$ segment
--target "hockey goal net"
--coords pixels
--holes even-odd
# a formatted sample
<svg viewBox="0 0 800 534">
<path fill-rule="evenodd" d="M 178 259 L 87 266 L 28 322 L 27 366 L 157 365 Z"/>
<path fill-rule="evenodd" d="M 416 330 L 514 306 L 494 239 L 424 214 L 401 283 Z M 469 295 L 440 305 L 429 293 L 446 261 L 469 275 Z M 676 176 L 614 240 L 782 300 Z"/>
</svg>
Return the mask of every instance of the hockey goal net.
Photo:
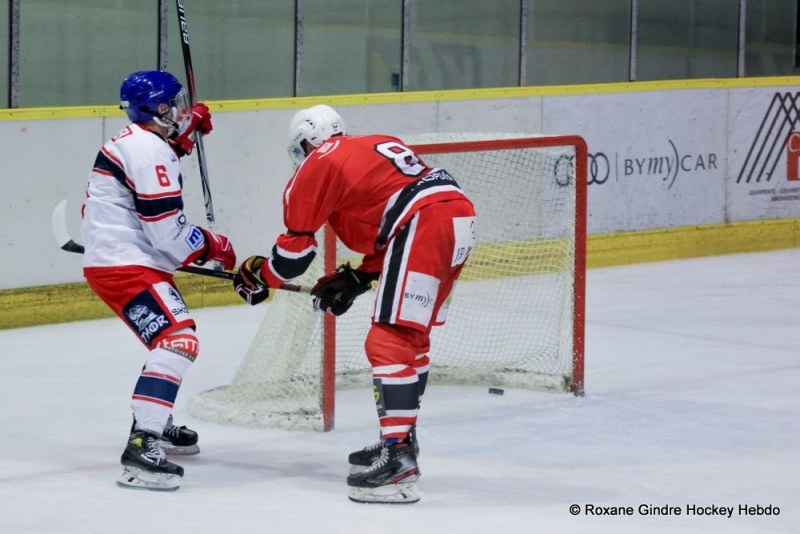
<svg viewBox="0 0 800 534">
<path fill-rule="evenodd" d="M 518 134 L 439 134 L 401 136 L 430 166 L 447 169 L 476 205 L 478 241 L 460 277 L 446 325 L 432 330 L 429 384 L 445 383 L 548 390 L 583 394 L 583 377 L 586 204 L 586 145 L 578 136 L 531 137 Z M 332 430 L 336 388 L 370 385 L 372 375 L 363 347 L 370 324 L 374 292 L 361 296 L 346 314 L 338 318 L 313 312 L 308 295 L 277 291 L 265 314 L 264 319 L 231 384 L 203 392 L 189 399 L 189 412 L 200 419 L 237 426 Z M 361 258 L 345 249 L 330 232 L 318 237 L 322 250 L 308 272 L 297 282 L 308 286 L 346 260 L 357 266 Z"/>
</svg>

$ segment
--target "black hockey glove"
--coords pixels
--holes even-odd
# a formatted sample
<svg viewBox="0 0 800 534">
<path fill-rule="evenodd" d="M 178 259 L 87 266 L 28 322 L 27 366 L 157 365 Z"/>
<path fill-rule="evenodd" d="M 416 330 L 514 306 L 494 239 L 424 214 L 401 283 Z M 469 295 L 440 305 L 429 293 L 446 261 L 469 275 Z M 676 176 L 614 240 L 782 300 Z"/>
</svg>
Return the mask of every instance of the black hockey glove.
<svg viewBox="0 0 800 534">
<path fill-rule="evenodd" d="M 339 267 L 331 273 L 319 279 L 311 291 L 314 309 L 331 313 L 337 317 L 349 310 L 355 298 L 370 290 L 371 282 L 379 278 L 379 273 L 366 273 L 352 268 L 348 262 Z"/>
<path fill-rule="evenodd" d="M 250 305 L 256 305 L 268 299 L 269 297 L 269 289 L 262 279 L 260 272 L 263 264 L 266 258 L 259 256 L 252 256 L 243 262 L 233 279 L 233 286 L 235 291 Z"/>
</svg>

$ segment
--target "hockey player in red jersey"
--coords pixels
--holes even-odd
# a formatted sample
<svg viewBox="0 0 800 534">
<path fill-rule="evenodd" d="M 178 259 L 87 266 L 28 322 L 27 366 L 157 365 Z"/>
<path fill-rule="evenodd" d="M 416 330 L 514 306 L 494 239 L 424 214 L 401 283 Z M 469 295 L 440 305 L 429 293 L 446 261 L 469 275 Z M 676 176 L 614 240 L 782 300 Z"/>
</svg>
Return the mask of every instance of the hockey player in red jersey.
<svg viewBox="0 0 800 534">
<path fill-rule="evenodd" d="M 317 253 L 315 234 L 327 221 L 345 246 L 365 255 L 357 269 L 346 264 L 320 279 L 312 290 L 314 308 L 339 316 L 349 310 L 355 298 L 370 290 L 372 282 L 378 281 L 371 326 L 364 346 L 373 371 L 373 381 L 381 434 L 380 442 L 350 454 L 351 473 L 348 477 L 351 501 L 407 503 L 419 501 L 415 483 L 418 477 L 416 427 L 418 409 L 428 376 L 431 327 L 444 324 L 452 290 L 475 242 L 475 210 L 454 179 L 443 169 L 431 168 L 398 138 L 385 135 L 347 136 L 342 118 L 331 108 L 321 105 L 297 112 L 290 125 L 289 153 L 297 169 L 286 187 L 283 198 L 286 232 L 278 237 L 269 257 L 251 256 L 240 267 L 233 284 L 238 293 L 252 305 L 264 301 L 272 289 L 304 273 Z"/>
<path fill-rule="evenodd" d="M 164 452 L 191 454 L 198 452 L 196 432 L 173 425 L 171 411 L 185 373 L 199 353 L 194 320 L 173 281 L 173 274 L 178 267 L 218 260 L 226 270 L 236 266 L 235 252 L 226 237 L 194 225 L 184 215 L 179 157 L 192 151 L 193 144 L 189 136 L 195 131 L 208 134 L 212 128 L 208 107 L 203 104 L 190 105 L 187 92 L 173 75 L 161 71 L 139 71 L 128 76 L 120 86 L 121 106 L 132 122 L 100 148 L 90 173 L 84 206 L 81 233 L 85 245 L 84 274 L 91 288 L 123 320 L 150 352 L 136 384 L 132 398 L 133 424 L 128 442 L 122 456 L 123 473 L 116 479 L 119 486 L 156 490 L 176 490 L 184 469 L 167 460 Z"/>
</svg>

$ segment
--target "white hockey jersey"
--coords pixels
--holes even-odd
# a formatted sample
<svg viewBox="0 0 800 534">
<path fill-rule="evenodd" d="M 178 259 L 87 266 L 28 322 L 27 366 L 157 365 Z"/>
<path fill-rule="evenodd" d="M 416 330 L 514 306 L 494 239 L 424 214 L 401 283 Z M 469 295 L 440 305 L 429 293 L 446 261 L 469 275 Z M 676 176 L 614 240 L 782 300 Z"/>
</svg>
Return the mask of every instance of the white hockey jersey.
<svg viewBox="0 0 800 534">
<path fill-rule="evenodd" d="M 85 249 L 83 267 L 106 267 L 138 265 L 172 273 L 180 266 L 188 264 L 200 254 L 204 246 L 204 234 L 183 215 L 182 187 L 179 160 L 167 142 L 157 134 L 138 124 L 132 123 L 107 142 L 99 151 L 89 178 L 84 206 L 81 233 Z"/>
</svg>

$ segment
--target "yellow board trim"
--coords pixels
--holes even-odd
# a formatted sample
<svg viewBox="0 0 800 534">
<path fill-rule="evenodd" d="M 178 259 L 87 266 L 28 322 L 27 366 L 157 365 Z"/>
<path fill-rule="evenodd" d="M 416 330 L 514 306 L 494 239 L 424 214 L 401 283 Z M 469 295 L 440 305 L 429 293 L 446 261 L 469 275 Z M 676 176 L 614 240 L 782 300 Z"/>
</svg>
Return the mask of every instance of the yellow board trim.
<svg viewBox="0 0 800 534">
<path fill-rule="evenodd" d="M 245 111 L 271 109 L 302 108 L 317 104 L 326 104 L 334 106 L 369 105 L 422 102 L 519 98 L 555 96 L 684 90 L 800 86 L 800 77 L 785 76 L 780 77 L 724 78 L 595 84 L 511 87 L 479 89 L 377 93 L 260 99 L 205 101 L 212 112 Z M 0 109 L 0 121 L 44 120 L 101 117 L 125 117 L 118 105 L 36 108 Z"/>
<path fill-rule="evenodd" d="M 682 227 L 611 234 L 599 234 L 591 236 L 587 243 L 587 268 L 594 268 L 660 261 L 684 259 L 734 253 L 759 252 L 798 247 L 800 243 L 800 219 L 780 219 L 772 220 Z"/>
<path fill-rule="evenodd" d="M 800 247 L 800 219 L 773 220 L 681 227 L 666 229 L 592 235 L 587 241 L 587 267 L 594 268 L 735 253 L 767 251 Z M 110 317 L 114 314 L 95 296 L 84 282 L 27 288 L 0 290 L 0 329 Z M 233 291 L 229 281 L 183 274 L 178 274 L 175 279 L 190 309 L 212 306 L 239 304 L 243 302 Z M 477 277 L 486 277 L 487 273 L 481 271 L 479 259 L 477 255 L 475 269 Z"/>
<path fill-rule="evenodd" d="M 85 282 L 4 290 L 0 291 L 0 329 L 113 317 L 114 313 L 93 292 Z M 238 304 L 243 302 L 239 296 L 233 292 L 231 281 L 178 273 L 175 277 L 175 282 L 190 309 L 205 307 Z"/>
</svg>

